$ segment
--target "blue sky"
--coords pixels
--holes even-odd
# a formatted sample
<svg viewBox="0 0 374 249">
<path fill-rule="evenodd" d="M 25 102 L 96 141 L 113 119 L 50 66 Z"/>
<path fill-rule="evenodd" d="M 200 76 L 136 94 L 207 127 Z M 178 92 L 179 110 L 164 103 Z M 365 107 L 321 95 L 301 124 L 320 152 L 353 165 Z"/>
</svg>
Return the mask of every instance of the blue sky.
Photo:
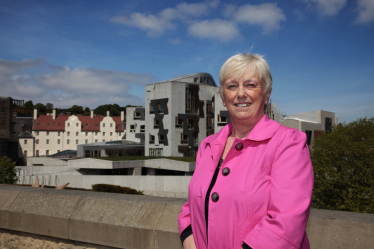
<svg viewBox="0 0 374 249">
<path fill-rule="evenodd" d="M 226 59 L 239 52 L 248 52 L 262 54 L 268 62 L 273 76 L 273 89 L 271 98 L 283 113 L 290 114 L 318 110 L 334 111 L 341 122 L 348 122 L 365 117 L 374 117 L 374 0 L 298 0 L 276 1 L 145 1 L 141 0 L 131 1 L 68 1 L 40 1 L 0 0 L 0 95 L 43 103 L 51 102 L 57 107 L 69 107 L 75 104 L 94 108 L 102 104 L 116 103 L 122 106 L 127 104 L 144 105 L 144 85 L 151 83 L 197 72 L 209 72 L 218 84 L 218 72 Z"/>
</svg>

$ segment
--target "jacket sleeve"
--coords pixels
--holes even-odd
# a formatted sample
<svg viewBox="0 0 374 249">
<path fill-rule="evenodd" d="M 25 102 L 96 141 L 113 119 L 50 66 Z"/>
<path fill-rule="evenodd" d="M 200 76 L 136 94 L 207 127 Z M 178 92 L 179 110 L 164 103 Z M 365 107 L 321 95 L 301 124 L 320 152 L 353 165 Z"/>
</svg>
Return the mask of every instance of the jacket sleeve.
<svg viewBox="0 0 374 249">
<path fill-rule="evenodd" d="M 256 226 L 247 234 L 243 241 L 248 245 L 254 249 L 278 248 L 277 249 L 301 248 L 309 215 L 314 180 L 312 167 L 309 150 L 306 144 L 306 135 L 302 132 L 293 129 L 283 133 L 288 133 L 280 142 L 276 150 L 271 170 L 270 193 L 270 199 L 268 205 L 268 215 L 260 219 Z"/>
<path fill-rule="evenodd" d="M 182 207 L 181 213 L 179 214 L 178 218 L 179 234 L 181 235 L 184 230 L 189 226 L 191 225 L 190 217 L 190 213 L 189 202 L 187 201 Z M 204 140 L 203 140 L 200 145 L 196 158 L 195 169 L 198 167 L 198 163 L 200 158 L 203 153 L 202 148 L 205 144 Z"/>
</svg>

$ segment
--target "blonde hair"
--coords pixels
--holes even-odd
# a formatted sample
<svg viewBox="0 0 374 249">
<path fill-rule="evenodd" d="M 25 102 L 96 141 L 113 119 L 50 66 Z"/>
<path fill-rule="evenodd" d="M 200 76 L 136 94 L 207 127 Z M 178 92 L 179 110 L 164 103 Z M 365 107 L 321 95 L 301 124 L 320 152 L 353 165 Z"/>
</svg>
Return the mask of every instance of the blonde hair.
<svg viewBox="0 0 374 249">
<path fill-rule="evenodd" d="M 221 99 L 223 96 L 224 82 L 228 79 L 234 77 L 238 78 L 242 77 L 245 73 L 249 71 L 253 73 L 253 74 L 257 73 L 261 84 L 264 90 L 264 93 L 268 93 L 272 88 L 272 75 L 271 75 L 268 63 L 264 60 L 262 55 L 252 54 L 240 53 L 229 58 L 223 65 L 219 73 L 219 84 Z"/>
</svg>

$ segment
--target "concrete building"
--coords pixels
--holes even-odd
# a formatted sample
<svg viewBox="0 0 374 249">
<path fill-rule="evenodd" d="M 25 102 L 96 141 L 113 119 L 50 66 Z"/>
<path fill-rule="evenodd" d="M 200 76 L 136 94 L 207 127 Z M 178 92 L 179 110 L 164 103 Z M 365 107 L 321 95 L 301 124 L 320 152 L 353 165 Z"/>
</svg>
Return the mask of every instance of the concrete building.
<svg viewBox="0 0 374 249">
<path fill-rule="evenodd" d="M 124 116 L 124 112 L 122 112 L 120 117 L 110 117 L 108 111 L 106 117 L 100 116 L 94 116 L 92 110 L 90 116 L 62 115 L 56 115 L 56 111 L 54 109 L 52 114 L 46 115 L 37 115 L 37 111 L 35 108 L 34 113 L 34 123 L 32 131 L 32 135 L 35 140 L 35 145 L 32 152 L 28 150 L 28 155 L 39 156 L 46 156 L 65 150 L 77 150 L 77 145 L 82 144 L 119 140 L 121 140 L 124 133 L 124 127 L 123 122 Z M 19 157 L 25 157 L 25 154 L 20 154 Z M 20 144 L 24 143 L 20 140 Z M 20 139 L 24 139 L 21 136 Z"/>
<path fill-rule="evenodd" d="M 138 142 L 144 144 L 145 140 L 145 108 L 143 107 L 127 107 L 126 110 L 126 140 L 131 141 Z"/>
<path fill-rule="evenodd" d="M 333 126 L 338 124 L 338 119 L 333 112 L 323 111 L 321 110 L 301 113 L 289 115 L 283 115 L 279 110 L 274 102 L 271 102 L 267 109 L 267 113 L 268 117 L 278 122 L 283 125 L 288 127 L 297 129 L 306 133 L 307 135 L 307 142 L 308 146 L 312 146 L 313 140 L 322 134 L 320 133 L 327 131 L 331 131 Z"/>
<path fill-rule="evenodd" d="M 218 92 L 218 88 L 212 76 L 207 73 L 197 73 L 151 84 L 146 86 L 145 121 L 145 156 L 196 156 L 199 144 L 205 137 L 214 133 L 213 108 L 214 95 Z"/>
</svg>

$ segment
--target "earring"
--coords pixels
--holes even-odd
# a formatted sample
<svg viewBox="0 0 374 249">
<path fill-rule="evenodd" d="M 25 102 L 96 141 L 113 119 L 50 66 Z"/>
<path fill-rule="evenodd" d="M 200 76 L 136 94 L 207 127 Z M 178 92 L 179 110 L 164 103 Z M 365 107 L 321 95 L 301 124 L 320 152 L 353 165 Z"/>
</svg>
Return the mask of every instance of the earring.
<svg viewBox="0 0 374 249">
<path fill-rule="evenodd" d="M 223 102 L 223 106 L 226 106 L 225 102 L 224 104 Z"/>
</svg>

